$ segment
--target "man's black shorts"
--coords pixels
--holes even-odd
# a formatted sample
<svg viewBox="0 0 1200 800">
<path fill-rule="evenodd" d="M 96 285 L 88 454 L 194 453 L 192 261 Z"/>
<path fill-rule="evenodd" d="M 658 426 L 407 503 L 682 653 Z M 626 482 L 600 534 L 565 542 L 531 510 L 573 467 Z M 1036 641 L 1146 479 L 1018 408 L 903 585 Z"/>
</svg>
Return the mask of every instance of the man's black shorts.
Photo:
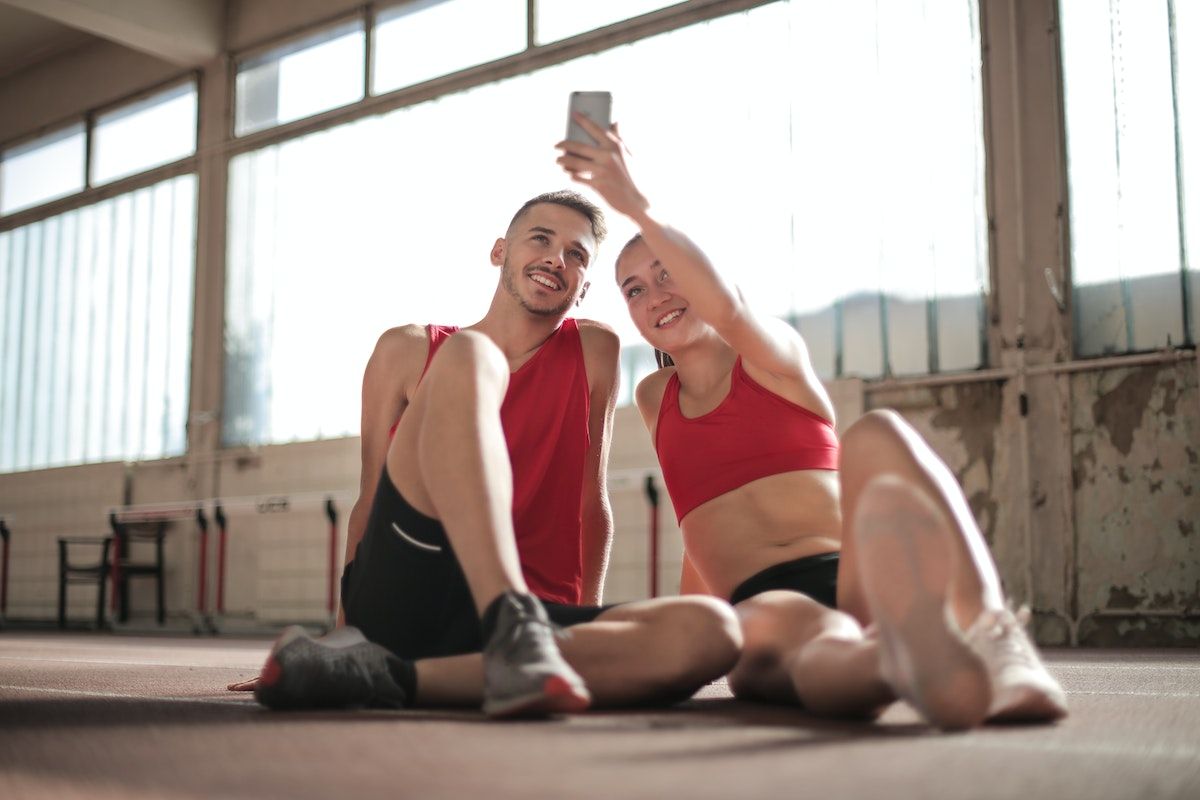
<svg viewBox="0 0 1200 800">
<path fill-rule="evenodd" d="M 480 625 L 472 597 L 460 565 L 440 522 L 416 511 L 399 493 L 385 470 L 378 485 L 368 523 L 354 559 L 346 565 L 341 581 L 342 599 L 347 623 L 359 628 L 368 639 L 382 645 L 406 660 L 476 652 L 482 649 Z M 611 606 L 575 606 L 542 601 L 552 621 L 563 626 L 589 622 Z"/>
</svg>

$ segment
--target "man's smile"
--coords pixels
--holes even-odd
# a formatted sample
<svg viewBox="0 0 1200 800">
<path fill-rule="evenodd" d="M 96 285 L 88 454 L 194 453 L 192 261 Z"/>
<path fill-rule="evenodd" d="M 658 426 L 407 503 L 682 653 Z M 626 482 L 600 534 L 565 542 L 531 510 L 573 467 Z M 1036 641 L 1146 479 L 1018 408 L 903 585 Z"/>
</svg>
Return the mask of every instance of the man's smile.
<svg viewBox="0 0 1200 800">
<path fill-rule="evenodd" d="M 563 287 L 560 281 L 555 277 L 543 271 L 534 271 L 527 274 L 529 278 L 540 286 L 555 292 L 560 291 Z"/>
</svg>

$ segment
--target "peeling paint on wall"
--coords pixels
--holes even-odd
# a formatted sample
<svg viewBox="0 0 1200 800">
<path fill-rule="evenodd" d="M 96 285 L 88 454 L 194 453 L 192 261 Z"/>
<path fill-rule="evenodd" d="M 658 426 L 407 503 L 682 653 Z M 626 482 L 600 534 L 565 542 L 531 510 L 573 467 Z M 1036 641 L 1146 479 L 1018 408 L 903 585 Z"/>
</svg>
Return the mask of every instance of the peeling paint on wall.
<svg viewBox="0 0 1200 800">
<path fill-rule="evenodd" d="M 1093 403 L 1092 409 L 1095 426 L 1106 428 L 1113 444 L 1122 455 L 1129 456 L 1132 448 L 1134 431 L 1140 427 L 1151 396 L 1156 386 L 1158 370 L 1154 368 L 1133 369 L 1113 388 L 1102 393 Z M 1170 386 L 1175 387 L 1173 379 Z"/>
<path fill-rule="evenodd" d="M 1173 635 L 1195 643 L 1195 631 L 1200 629 L 1188 616 L 1200 608 L 1200 537 L 1193 536 L 1200 518 L 1200 496 L 1193 491 L 1200 483 L 1200 396 L 1194 364 L 1167 364 L 1072 375 L 1072 394 L 1075 399 L 1072 427 L 1073 480 L 1079 547 L 1076 569 L 1079 583 L 1080 643 L 1115 645 L 1178 644 Z M 1137 617 L 1137 612 L 1153 612 L 1161 616 Z"/>
<path fill-rule="evenodd" d="M 991 545 L 994 540 L 999 500 L 993 479 L 996 456 L 996 433 L 1001 421 L 1002 398 L 1000 384 L 982 383 L 946 387 L 938 393 L 938 410 L 930 421 L 935 429 L 955 432 L 966 453 L 966 466 L 956 472 L 956 477 L 963 488 L 972 512 L 981 525 L 986 540 Z M 969 474 L 976 465 L 984 469 L 983 481 L 967 479 Z"/>
</svg>

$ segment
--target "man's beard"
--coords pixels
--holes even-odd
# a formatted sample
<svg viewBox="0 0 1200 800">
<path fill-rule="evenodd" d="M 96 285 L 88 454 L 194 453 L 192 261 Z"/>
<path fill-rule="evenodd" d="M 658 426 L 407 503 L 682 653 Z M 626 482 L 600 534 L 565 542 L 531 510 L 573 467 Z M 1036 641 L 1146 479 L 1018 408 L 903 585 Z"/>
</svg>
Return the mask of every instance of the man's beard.
<svg viewBox="0 0 1200 800">
<path fill-rule="evenodd" d="M 523 309 L 536 316 L 549 317 L 557 317 L 565 315 L 575 301 L 573 297 L 567 296 L 560 305 L 548 308 L 533 306 L 522 296 L 516 285 L 515 276 L 519 271 L 510 266 L 506 261 L 502 270 L 502 283 L 505 289 L 516 299 Z M 521 277 L 524 278 L 524 272 L 520 271 Z"/>
</svg>

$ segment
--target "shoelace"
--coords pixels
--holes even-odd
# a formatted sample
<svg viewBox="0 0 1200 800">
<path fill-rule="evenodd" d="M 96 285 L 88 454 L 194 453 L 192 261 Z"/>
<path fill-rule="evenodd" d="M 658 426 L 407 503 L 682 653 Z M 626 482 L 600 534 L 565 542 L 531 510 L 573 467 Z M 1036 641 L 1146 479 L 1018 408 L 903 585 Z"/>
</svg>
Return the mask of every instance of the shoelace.
<svg viewBox="0 0 1200 800">
<path fill-rule="evenodd" d="M 980 620 L 973 627 L 971 639 L 980 649 L 988 650 L 989 662 L 994 661 L 1007 665 L 1016 664 L 1031 667 L 1035 666 L 1032 649 L 1025 631 L 1025 626 L 1030 618 L 1029 608 L 1024 606 L 1015 613 L 1008 609 L 1001 611 L 985 611 Z"/>
<path fill-rule="evenodd" d="M 506 639 L 501 646 L 501 650 L 506 658 L 510 658 L 518 650 L 521 640 L 521 631 L 524 626 L 532 624 L 543 626 L 549 629 L 553 637 L 560 640 L 567 638 L 570 634 L 551 621 L 532 615 L 522 614 L 519 620 L 510 628 Z"/>
</svg>

